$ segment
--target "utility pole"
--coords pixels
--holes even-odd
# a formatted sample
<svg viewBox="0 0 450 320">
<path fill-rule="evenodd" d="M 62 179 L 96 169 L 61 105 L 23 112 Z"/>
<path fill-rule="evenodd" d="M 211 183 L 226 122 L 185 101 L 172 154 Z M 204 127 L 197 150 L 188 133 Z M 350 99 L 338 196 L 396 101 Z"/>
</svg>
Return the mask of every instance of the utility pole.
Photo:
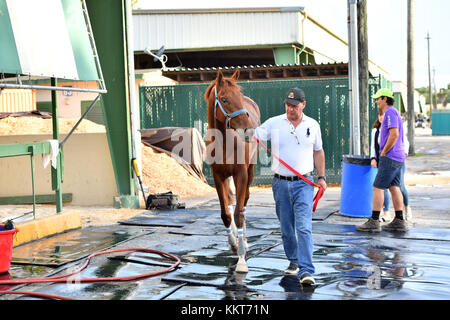
<svg viewBox="0 0 450 320">
<path fill-rule="evenodd" d="M 432 110 L 433 100 L 431 83 L 430 56 L 430 37 L 428 32 L 426 37 L 428 50 L 428 68 L 429 86 L 429 93 L 430 111 L 430 127 L 432 127 Z"/>
<path fill-rule="evenodd" d="M 368 82 L 369 78 L 368 61 L 368 43 L 367 20 L 367 0 L 359 0 L 357 7 L 358 41 L 358 55 L 359 77 L 359 97 L 360 119 L 360 137 L 361 155 L 370 155 L 370 138 L 369 117 L 368 94 Z"/>
<path fill-rule="evenodd" d="M 358 54 L 357 21 L 357 0 L 348 0 L 347 4 L 348 14 L 348 30 L 349 40 L 348 38 L 349 56 L 348 70 L 349 78 L 349 94 L 350 128 L 350 154 L 355 155 L 361 155 L 360 148 L 359 112 L 359 97 Z"/>
<path fill-rule="evenodd" d="M 435 71 L 436 71 L 434 67 L 433 69 L 433 85 L 434 89 L 433 92 L 434 90 L 433 103 L 433 109 L 437 109 L 437 99 L 438 101 L 437 94 L 437 90 L 435 80 Z"/>
<path fill-rule="evenodd" d="M 408 131 L 409 150 L 404 150 L 410 155 L 414 155 L 415 153 L 414 133 L 415 129 L 414 94 L 415 87 L 414 84 L 414 34 L 413 30 L 414 20 L 414 0 L 408 0 L 408 8 L 407 12 L 408 16 L 407 23 L 407 85 L 407 99 L 408 103 L 407 108 L 408 119 L 408 123 L 407 127 Z"/>
</svg>

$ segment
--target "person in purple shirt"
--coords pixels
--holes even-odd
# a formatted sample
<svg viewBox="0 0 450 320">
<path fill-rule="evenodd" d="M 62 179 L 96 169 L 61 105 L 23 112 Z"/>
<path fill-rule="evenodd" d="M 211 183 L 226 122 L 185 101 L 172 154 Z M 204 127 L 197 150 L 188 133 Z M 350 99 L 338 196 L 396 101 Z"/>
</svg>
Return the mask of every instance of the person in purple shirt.
<svg viewBox="0 0 450 320">
<path fill-rule="evenodd" d="M 393 107 L 394 99 L 392 91 L 383 87 L 373 96 L 380 111 L 384 112 L 384 115 L 380 131 L 380 157 L 378 165 L 378 171 L 373 186 L 373 200 L 372 217 L 368 221 L 361 225 L 356 226 L 356 230 L 363 231 L 380 232 L 382 229 L 388 231 L 407 231 L 408 227 L 406 222 L 403 217 L 403 197 L 400 189 L 401 179 L 401 172 L 406 158 L 406 154 L 404 150 L 402 117 L 399 112 Z M 381 227 L 379 219 L 384 200 L 384 189 L 389 189 L 393 201 L 395 212 L 395 217 L 392 222 Z"/>
</svg>

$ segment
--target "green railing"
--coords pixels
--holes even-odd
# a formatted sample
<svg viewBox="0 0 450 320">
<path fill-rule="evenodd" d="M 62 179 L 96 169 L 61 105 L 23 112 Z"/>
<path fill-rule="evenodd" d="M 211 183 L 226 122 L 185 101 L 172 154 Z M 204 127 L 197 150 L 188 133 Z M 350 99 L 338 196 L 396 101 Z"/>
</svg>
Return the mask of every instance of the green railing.
<svg viewBox="0 0 450 320">
<path fill-rule="evenodd" d="M 285 112 L 283 100 L 286 93 L 291 87 L 298 87 L 304 90 L 307 101 L 305 114 L 317 120 L 321 125 L 323 145 L 326 157 L 326 174 L 329 182 L 340 182 L 342 166 L 341 165 L 342 155 L 349 153 L 349 141 L 350 127 L 348 97 L 348 79 L 344 78 L 337 79 L 287 80 L 240 82 L 244 94 L 254 100 L 260 108 L 262 122 L 271 117 Z M 205 138 L 207 127 L 207 105 L 203 98 L 204 92 L 209 84 L 181 84 L 170 86 L 140 86 L 140 116 L 142 129 L 166 127 L 164 126 L 191 127 L 196 128 Z M 255 178 L 253 184 L 270 184 L 273 174 L 270 169 L 271 162 L 268 153 L 260 147 L 259 151 L 264 154 L 258 156 L 258 162 L 255 169 Z M 376 106 L 373 99 L 368 98 L 370 129 L 376 117 Z M 379 86 L 377 79 L 371 79 L 369 85 L 369 97 L 376 92 Z M 205 162 L 204 173 L 210 183 L 212 183 L 212 176 L 210 167 Z"/>
<path fill-rule="evenodd" d="M 35 172 L 34 163 L 34 156 L 41 154 L 49 154 L 51 150 L 50 142 L 46 141 L 41 142 L 20 143 L 14 144 L 4 144 L 0 145 L 0 158 L 7 157 L 28 156 L 29 154 L 31 161 L 31 174 L 32 188 L 33 218 L 35 218 L 36 206 L 35 182 L 34 177 L 34 170 Z"/>
</svg>

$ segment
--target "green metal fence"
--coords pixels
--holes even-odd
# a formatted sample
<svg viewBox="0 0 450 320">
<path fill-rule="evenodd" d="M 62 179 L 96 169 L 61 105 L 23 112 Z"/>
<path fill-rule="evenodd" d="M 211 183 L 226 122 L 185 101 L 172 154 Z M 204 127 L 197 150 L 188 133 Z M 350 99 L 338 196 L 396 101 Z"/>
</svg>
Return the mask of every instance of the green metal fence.
<svg viewBox="0 0 450 320">
<path fill-rule="evenodd" d="M 329 182 L 341 182 L 341 165 L 342 155 L 349 153 L 349 139 L 350 129 L 348 97 L 348 79 L 343 77 L 338 79 L 286 80 L 239 82 L 244 94 L 254 100 L 260 108 L 262 123 L 269 118 L 285 112 L 284 105 L 284 96 L 291 87 L 301 87 L 305 92 L 307 103 L 304 113 L 318 121 L 321 127 L 323 144 L 326 157 L 326 174 Z M 207 128 L 207 105 L 203 98 L 204 92 L 209 84 L 181 84 L 170 86 L 140 86 L 140 116 L 142 129 L 170 126 L 197 128 L 204 138 Z M 255 178 L 253 184 L 270 184 L 273 174 L 270 169 L 271 163 L 269 155 L 260 147 L 259 151 L 263 153 L 258 158 L 258 162 L 255 168 Z M 376 106 L 373 99 L 368 98 L 370 127 L 376 117 Z M 379 87 L 379 79 L 370 79 L 369 86 L 369 98 Z M 210 183 L 212 183 L 212 176 L 210 167 L 205 162 L 204 173 Z"/>
</svg>

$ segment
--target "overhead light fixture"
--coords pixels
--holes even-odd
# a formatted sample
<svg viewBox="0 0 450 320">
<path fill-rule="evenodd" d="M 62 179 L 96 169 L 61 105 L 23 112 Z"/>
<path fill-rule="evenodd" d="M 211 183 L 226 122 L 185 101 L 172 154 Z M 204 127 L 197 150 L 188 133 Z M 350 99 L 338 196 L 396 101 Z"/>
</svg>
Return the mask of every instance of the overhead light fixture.
<svg viewBox="0 0 450 320">
<path fill-rule="evenodd" d="M 164 70 L 168 69 L 167 68 L 165 64 L 168 60 L 168 57 L 164 54 L 163 53 L 165 49 L 165 48 L 163 45 L 155 54 L 151 52 L 149 47 L 148 47 L 145 49 L 144 50 L 145 53 L 153 57 L 153 61 L 155 62 L 159 61 L 162 65 L 162 69 Z"/>
</svg>

